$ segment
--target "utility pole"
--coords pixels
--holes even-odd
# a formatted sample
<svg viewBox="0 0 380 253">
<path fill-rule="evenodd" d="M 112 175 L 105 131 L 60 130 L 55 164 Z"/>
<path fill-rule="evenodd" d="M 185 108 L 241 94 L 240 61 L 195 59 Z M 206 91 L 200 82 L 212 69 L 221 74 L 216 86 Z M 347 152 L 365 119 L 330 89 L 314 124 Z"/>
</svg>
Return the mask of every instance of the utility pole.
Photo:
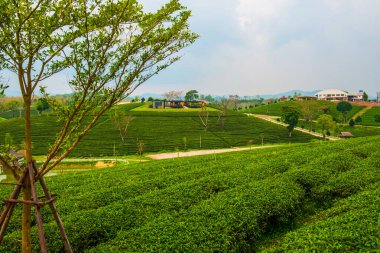
<svg viewBox="0 0 380 253">
<path fill-rule="evenodd" d="M 380 100 L 380 92 L 377 92 L 377 101 L 379 104 Z"/>
</svg>

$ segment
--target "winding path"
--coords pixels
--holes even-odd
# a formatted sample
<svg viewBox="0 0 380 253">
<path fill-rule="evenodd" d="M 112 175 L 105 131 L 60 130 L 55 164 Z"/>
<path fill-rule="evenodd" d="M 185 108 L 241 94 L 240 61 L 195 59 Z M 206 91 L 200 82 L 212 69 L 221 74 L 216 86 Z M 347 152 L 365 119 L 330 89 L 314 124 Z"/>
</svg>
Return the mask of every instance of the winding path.
<svg viewBox="0 0 380 253">
<path fill-rule="evenodd" d="M 277 121 L 278 116 L 274 116 L 255 114 L 248 114 L 246 115 L 250 116 L 265 120 L 272 123 L 277 124 L 282 126 L 287 127 L 288 125 L 282 122 Z M 323 138 L 323 135 L 319 133 L 310 131 L 296 126 L 294 130 L 308 134 L 316 137 Z M 339 138 L 330 136 L 326 136 L 326 139 L 334 141 L 337 141 L 341 139 Z"/>
</svg>

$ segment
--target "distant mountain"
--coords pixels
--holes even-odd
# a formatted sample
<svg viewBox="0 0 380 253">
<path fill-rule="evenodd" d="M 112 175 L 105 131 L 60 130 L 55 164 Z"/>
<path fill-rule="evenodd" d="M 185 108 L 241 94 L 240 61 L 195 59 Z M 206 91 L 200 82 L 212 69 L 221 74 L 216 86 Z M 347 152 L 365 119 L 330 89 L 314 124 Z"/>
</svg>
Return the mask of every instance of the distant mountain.
<svg viewBox="0 0 380 253">
<path fill-rule="evenodd" d="M 144 97 L 145 99 L 149 99 L 147 98 L 151 97 L 155 99 L 162 99 L 163 97 L 163 95 L 162 94 L 152 93 L 145 93 L 141 94 L 137 94 L 134 96 L 137 96 L 141 98 Z M 134 94 L 132 94 L 131 96 L 133 99 L 134 95 Z"/>
<path fill-rule="evenodd" d="M 295 93 L 300 94 L 303 96 L 313 96 L 321 90 L 308 91 L 298 90 L 291 90 L 286 92 L 275 94 L 259 95 L 260 97 L 265 99 L 270 98 L 279 98 L 284 97 L 293 96 Z"/>
<path fill-rule="evenodd" d="M 271 98 L 277 98 L 292 96 L 296 93 L 301 94 L 304 96 L 313 96 L 318 92 L 321 90 L 308 91 L 296 90 L 292 90 L 286 92 L 274 94 L 257 95 L 253 96 L 252 95 L 244 96 L 240 96 L 241 98 L 245 97 L 249 99 L 255 99 L 259 97 L 262 98 L 266 99 Z M 152 97 L 156 99 L 162 99 L 163 95 L 162 94 L 152 93 L 145 93 L 141 94 L 137 94 L 135 95 L 133 94 L 129 97 L 132 99 L 136 96 L 141 97 L 139 98 L 145 97 L 143 98 L 148 99 L 150 97 Z M 21 95 L 19 91 L 9 89 L 5 92 L 7 96 L 19 96 Z M 211 95 L 217 100 L 221 100 L 223 97 L 227 98 L 230 96 L 226 95 L 225 96 Z"/>
<path fill-rule="evenodd" d="M 308 91 L 298 90 L 292 90 L 286 92 L 274 94 L 257 95 L 253 96 L 252 95 L 246 96 L 240 96 L 240 98 L 253 99 L 262 98 L 266 99 L 273 98 L 279 98 L 284 97 L 293 96 L 295 93 L 300 94 L 303 96 L 313 96 L 321 90 Z M 224 97 L 224 98 L 228 98 L 230 96 L 226 95 L 227 96 L 220 96 L 212 95 L 216 100 L 220 100 Z"/>
</svg>

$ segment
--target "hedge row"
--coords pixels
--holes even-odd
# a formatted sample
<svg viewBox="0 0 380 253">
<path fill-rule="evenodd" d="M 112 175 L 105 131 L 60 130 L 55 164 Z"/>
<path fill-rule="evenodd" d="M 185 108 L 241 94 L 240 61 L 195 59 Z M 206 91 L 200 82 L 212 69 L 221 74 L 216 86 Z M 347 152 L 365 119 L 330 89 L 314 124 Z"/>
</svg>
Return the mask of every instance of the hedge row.
<svg viewBox="0 0 380 253">
<path fill-rule="evenodd" d="M 192 252 L 227 252 L 255 251 L 259 249 L 269 249 L 268 245 L 260 247 L 264 239 L 280 230 L 291 232 L 293 227 L 286 225 L 300 219 L 309 220 L 322 215 L 342 199 L 358 196 L 380 181 L 379 168 L 380 154 L 379 150 L 380 137 L 375 138 L 363 138 L 335 143 L 307 144 L 271 149 L 152 162 L 113 169 L 58 176 L 47 179 L 51 190 L 61 195 L 57 203 L 75 252 L 152 252 L 169 251 Z M 50 253 L 63 251 L 57 230 L 47 210 L 45 208 L 43 214 Z M 19 252 L 20 233 L 15 221 L 0 248 L 0 252 Z M 358 249 L 368 238 L 360 231 L 361 236 L 355 244 Z M 374 221 L 374 216 L 360 217 L 363 223 L 371 225 Z M 34 251 L 38 251 L 38 243 L 34 233 Z M 319 239 L 323 236 L 316 234 L 310 237 Z M 6 193 L 5 189 L 0 189 L 1 196 Z M 326 244 L 335 244 L 332 240 Z"/>
</svg>

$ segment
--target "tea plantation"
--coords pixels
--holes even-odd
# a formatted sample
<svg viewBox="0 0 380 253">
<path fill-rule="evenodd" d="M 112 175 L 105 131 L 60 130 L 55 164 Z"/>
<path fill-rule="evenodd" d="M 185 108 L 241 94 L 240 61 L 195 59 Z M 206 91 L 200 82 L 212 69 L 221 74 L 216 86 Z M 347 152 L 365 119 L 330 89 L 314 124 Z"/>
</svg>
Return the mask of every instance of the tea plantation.
<svg viewBox="0 0 380 253">
<path fill-rule="evenodd" d="M 281 148 L 148 162 L 140 164 L 46 178 L 52 191 L 59 194 L 57 204 L 75 252 L 360 252 L 376 252 L 380 247 L 379 215 L 380 209 L 380 137 L 369 137 L 346 141 L 291 145 Z M 20 234 L 19 221 L 20 209 L 17 209 L 8 234 L 0 248 L 0 252 L 19 252 Z M 44 208 L 43 217 L 48 240 L 49 252 L 63 252 L 57 229 L 48 211 Z M 0 187 L 0 197 L 7 196 L 11 190 L 6 187 Z M 34 226 L 33 251 L 38 252 L 36 230 Z"/>
<path fill-rule="evenodd" d="M 230 112 L 226 117 L 224 127 L 218 123 L 218 113 L 214 108 L 210 113 L 209 119 L 210 125 L 206 132 L 202 124 L 197 111 L 168 111 L 136 111 L 132 110 L 142 104 L 130 104 L 121 106 L 125 110 L 127 115 L 131 115 L 135 118 L 130 124 L 125 143 L 121 142 L 118 131 L 108 115 L 104 115 L 99 121 L 98 125 L 90 132 L 73 152 L 72 156 L 97 156 L 114 155 L 114 149 L 118 155 L 137 154 L 137 140 L 144 142 L 144 152 L 159 152 L 192 149 L 204 149 L 227 148 L 234 146 L 259 145 L 263 144 L 311 142 L 315 137 L 302 133 L 296 132 L 292 138 L 288 138 L 287 129 L 262 120 L 249 117 L 243 114 Z M 33 144 L 33 151 L 35 155 L 46 154 L 48 147 L 52 143 L 59 128 L 56 117 L 52 115 L 33 116 L 32 126 Z M 23 119 L 11 119 L 0 123 L 0 143 L 4 142 L 6 132 L 10 133 L 16 143 L 22 143 L 24 134 Z"/>
<path fill-rule="evenodd" d="M 282 114 L 282 108 L 285 106 L 292 106 L 299 107 L 298 103 L 300 102 L 298 101 L 292 101 L 288 102 L 276 103 L 265 105 L 260 106 L 253 108 L 244 110 L 244 112 L 258 114 L 277 116 L 281 116 Z M 336 110 L 336 108 L 337 104 L 329 101 L 303 101 L 301 102 L 308 103 L 324 108 L 328 108 L 328 114 L 332 115 L 335 119 L 340 120 L 342 116 L 340 112 Z M 351 118 L 363 108 L 362 106 L 354 105 L 351 111 L 347 113 L 347 119 Z"/>
<path fill-rule="evenodd" d="M 363 121 L 359 124 L 371 126 L 380 126 L 380 122 L 376 122 L 375 120 L 375 116 L 378 115 L 380 115 L 380 108 L 378 105 L 377 107 L 373 107 L 361 116 L 362 120 Z"/>
</svg>

